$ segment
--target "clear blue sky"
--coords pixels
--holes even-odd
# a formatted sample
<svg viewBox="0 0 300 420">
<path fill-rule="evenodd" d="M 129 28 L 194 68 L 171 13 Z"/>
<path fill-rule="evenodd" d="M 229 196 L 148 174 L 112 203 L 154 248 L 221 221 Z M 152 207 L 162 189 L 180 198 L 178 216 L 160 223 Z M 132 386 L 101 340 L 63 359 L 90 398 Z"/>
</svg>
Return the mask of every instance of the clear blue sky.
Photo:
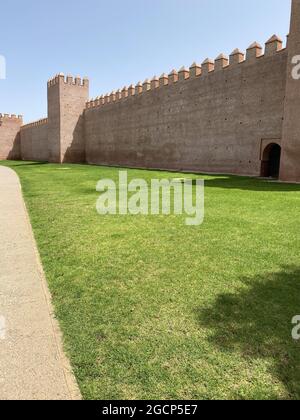
<svg viewBox="0 0 300 420">
<path fill-rule="evenodd" d="M 255 40 L 264 43 L 272 34 L 276 33 L 285 39 L 289 30 L 290 0 L 88 0 L 82 1 L 60 0 L 15 0 L 2 2 L 0 12 L 0 55 L 5 55 L 7 62 L 7 80 L 0 80 L 0 112 L 23 114 L 26 122 L 46 116 L 46 83 L 49 78 L 59 72 L 75 75 L 88 76 L 91 82 L 90 96 L 96 96 L 162 73 L 167 73 L 174 68 L 178 69 L 183 65 L 189 66 L 193 61 L 201 62 L 207 57 L 215 58 L 221 51 L 228 54 L 236 47 L 244 50 Z"/>
</svg>

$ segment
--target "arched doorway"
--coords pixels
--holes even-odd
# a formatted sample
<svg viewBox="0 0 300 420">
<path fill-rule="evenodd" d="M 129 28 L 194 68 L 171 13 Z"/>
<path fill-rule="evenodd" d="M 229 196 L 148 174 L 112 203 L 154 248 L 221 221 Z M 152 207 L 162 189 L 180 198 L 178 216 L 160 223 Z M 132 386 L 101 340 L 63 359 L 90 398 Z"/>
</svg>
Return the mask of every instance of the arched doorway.
<svg viewBox="0 0 300 420">
<path fill-rule="evenodd" d="M 281 146 L 275 143 L 273 143 L 268 145 L 265 149 L 263 153 L 262 165 L 261 170 L 261 176 L 263 177 L 278 178 L 279 176 L 280 169 L 281 151 Z"/>
</svg>

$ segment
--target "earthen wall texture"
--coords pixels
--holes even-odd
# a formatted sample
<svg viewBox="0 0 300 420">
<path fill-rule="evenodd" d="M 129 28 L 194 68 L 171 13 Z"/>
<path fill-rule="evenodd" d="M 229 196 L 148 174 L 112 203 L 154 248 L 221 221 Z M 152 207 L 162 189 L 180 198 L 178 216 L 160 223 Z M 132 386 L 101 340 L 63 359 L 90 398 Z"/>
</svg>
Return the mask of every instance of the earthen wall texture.
<svg viewBox="0 0 300 420">
<path fill-rule="evenodd" d="M 85 149 L 83 118 L 83 114 L 86 102 L 88 99 L 89 95 L 87 86 L 77 86 L 73 84 L 63 84 L 61 88 L 61 128 L 61 154 L 63 162 L 76 163 L 86 162 Z"/>
<path fill-rule="evenodd" d="M 22 120 L 17 117 L 0 117 L 0 160 L 5 160 L 9 159 L 13 160 L 16 159 L 16 160 L 21 158 L 20 145 L 20 136 L 19 132 L 22 124 Z"/>
<path fill-rule="evenodd" d="M 49 159 L 48 136 L 48 123 L 44 123 L 39 125 L 34 125 L 22 128 L 20 133 L 21 137 L 21 154 L 22 160 L 29 161 L 36 161 L 47 162 Z"/>
<path fill-rule="evenodd" d="M 111 103 L 87 109 L 84 115 L 85 127 L 86 161 L 91 164 L 112 165 L 135 167 L 240 174 L 259 176 L 261 164 L 261 147 L 268 142 L 281 142 L 286 81 L 287 49 L 271 55 L 245 61 L 208 74 L 180 81 Z"/>
<path fill-rule="evenodd" d="M 296 63 L 299 63 L 300 59 L 300 0 L 294 0 L 292 3 L 292 13 L 290 33 L 288 48 L 288 61 L 286 77 L 286 93 L 284 107 L 284 115 L 282 151 L 280 179 L 284 181 L 295 181 L 300 182 L 300 102 L 300 88 L 299 71 L 294 74 Z"/>
</svg>

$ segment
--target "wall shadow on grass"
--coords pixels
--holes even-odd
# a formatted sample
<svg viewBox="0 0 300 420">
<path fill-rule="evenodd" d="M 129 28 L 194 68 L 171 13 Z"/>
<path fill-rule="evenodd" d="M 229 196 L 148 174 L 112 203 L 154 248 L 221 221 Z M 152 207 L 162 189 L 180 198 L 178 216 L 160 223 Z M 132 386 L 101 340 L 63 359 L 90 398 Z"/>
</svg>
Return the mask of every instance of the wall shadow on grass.
<svg viewBox="0 0 300 420">
<path fill-rule="evenodd" d="M 233 189 L 245 190 L 250 191 L 273 192 L 295 192 L 300 191 L 300 185 L 298 184 L 281 183 L 281 182 L 248 177 L 228 176 L 222 176 L 211 179 L 205 179 L 205 186 L 210 188 Z"/>
<path fill-rule="evenodd" d="M 47 162 L 38 162 L 14 161 L 10 161 L 9 163 L 8 161 L 8 166 L 11 167 L 19 167 L 36 166 L 49 165 L 49 163 Z"/>
<path fill-rule="evenodd" d="M 270 373 L 285 386 L 289 398 L 300 399 L 300 343 L 292 339 L 292 318 L 296 315 L 300 315 L 300 268 L 293 266 L 282 267 L 280 272 L 257 276 L 256 278 L 243 278 L 242 283 L 246 286 L 238 290 L 234 294 L 226 293 L 219 295 L 214 304 L 209 307 L 197 309 L 197 315 L 202 328 L 208 328 L 213 332 L 208 340 L 222 352 L 237 353 L 244 358 L 249 360 L 258 359 L 268 359 L 271 363 Z"/>
</svg>

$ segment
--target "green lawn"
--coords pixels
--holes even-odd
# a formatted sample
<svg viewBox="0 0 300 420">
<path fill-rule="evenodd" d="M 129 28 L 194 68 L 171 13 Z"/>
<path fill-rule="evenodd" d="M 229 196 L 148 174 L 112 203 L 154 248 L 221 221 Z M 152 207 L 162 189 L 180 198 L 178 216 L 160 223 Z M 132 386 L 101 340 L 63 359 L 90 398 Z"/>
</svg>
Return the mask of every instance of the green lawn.
<svg viewBox="0 0 300 420">
<path fill-rule="evenodd" d="M 292 317 L 300 313 L 299 213 L 300 203 L 300 186 L 274 183 L 241 177 L 219 176 L 192 176 L 206 179 L 206 212 L 204 225 L 196 227 L 187 227 L 184 222 L 185 216 L 98 216 L 95 207 L 97 198 L 96 183 L 101 178 L 118 179 L 118 169 L 94 166 L 41 164 L 9 161 L 1 163 L 14 169 L 20 176 L 26 201 L 58 318 L 64 334 L 65 346 L 85 399 L 269 399 L 300 399 L 300 344 L 291 339 Z M 129 178 L 166 178 L 183 176 L 166 172 L 129 170 Z"/>
</svg>

